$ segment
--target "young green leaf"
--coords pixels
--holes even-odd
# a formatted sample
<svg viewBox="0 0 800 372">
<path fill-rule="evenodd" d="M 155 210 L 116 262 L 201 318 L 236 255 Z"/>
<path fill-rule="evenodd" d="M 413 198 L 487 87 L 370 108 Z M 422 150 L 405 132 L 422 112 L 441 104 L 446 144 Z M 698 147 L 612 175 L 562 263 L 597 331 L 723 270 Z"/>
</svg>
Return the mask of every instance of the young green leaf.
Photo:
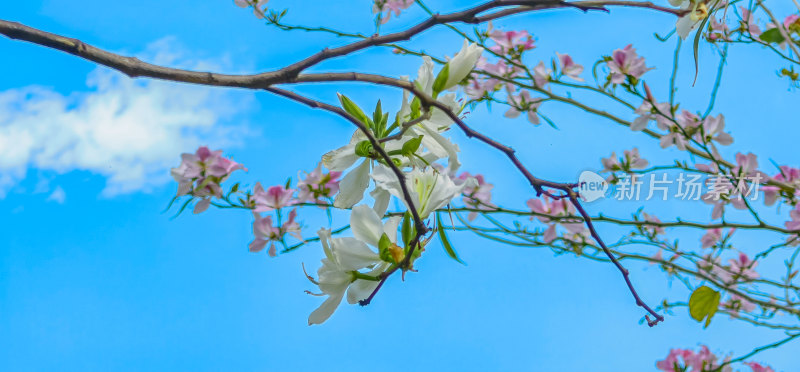
<svg viewBox="0 0 800 372">
<path fill-rule="evenodd" d="M 761 40 L 767 43 L 781 43 L 785 41 L 785 39 L 778 28 L 772 28 L 762 33 L 759 37 Z"/>
<path fill-rule="evenodd" d="M 466 265 L 459 257 L 453 248 L 445 232 L 443 225 L 441 221 L 441 216 L 437 213 L 436 217 L 437 223 L 437 227 L 439 238 L 445 251 L 451 258 L 460 263 Z"/>
<path fill-rule="evenodd" d="M 704 327 L 708 327 L 712 318 L 717 311 L 720 301 L 720 293 L 706 286 L 701 286 L 692 293 L 689 300 L 689 311 L 692 318 L 700 322 L 705 318 L 706 319 Z"/>
<path fill-rule="evenodd" d="M 433 96 L 435 97 L 444 90 L 449 77 L 449 68 L 450 64 L 448 62 L 444 67 L 439 73 L 434 82 L 433 87 Z"/>
<path fill-rule="evenodd" d="M 404 244 L 404 246 L 408 246 L 413 238 L 415 233 L 415 228 L 412 222 L 413 218 L 410 212 L 406 211 L 403 218 L 401 231 L 402 237 Z"/>
<path fill-rule="evenodd" d="M 371 120 L 364 114 L 363 110 L 347 97 L 341 93 L 337 93 L 338 96 L 343 109 L 348 113 L 364 124 L 370 127 Z"/>
<path fill-rule="evenodd" d="M 405 143 L 404 143 L 402 147 L 402 151 L 403 155 L 410 157 L 419 149 L 423 136 L 419 136 L 411 139 Z"/>
</svg>

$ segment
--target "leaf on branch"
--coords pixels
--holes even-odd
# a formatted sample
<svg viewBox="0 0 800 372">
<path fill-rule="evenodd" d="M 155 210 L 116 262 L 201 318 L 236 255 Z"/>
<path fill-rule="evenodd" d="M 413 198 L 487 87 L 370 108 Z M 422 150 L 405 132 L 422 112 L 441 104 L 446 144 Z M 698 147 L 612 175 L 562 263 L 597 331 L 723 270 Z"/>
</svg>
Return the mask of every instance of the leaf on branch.
<svg viewBox="0 0 800 372">
<path fill-rule="evenodd" d="M 762 33 L 759 37 L 761 40 L 767 43 L 781 43 L 785 41 L 785 39 L 778 28 L 772 28 Z"/>
<path fill-rule="evenodd" d="M 403 155 L 410 157 L 414 155 L 420 147 L 423 136 L 419 136 L 414 138 L 413 138 L 402 145 L 402 151 Z"/>
<path fill-rule="evenodd" d="M 720 293 L 706 286 L 701 286 L 692 293 L 689 300 L 689 309 L 691 317 L 699 322 L 702 322 L 704 318 L 706 319 L 704 328 L 708 327 L 712 318 L 718 310 L 721 296 Z"/>
<path fill-rule="evenodd" d="M 370 127 L 371 120 L 366 116 L 362 109 L 346 96 L 340 93 L 337 93 L 338 96 L 343 109 L 348 113 L 364 124 Z"/>
<path fill-rule="evenodd" d="M 441 216 L 437 213 L 436 219 L 437 221 L 437 228 L 439 237 L 443 247 L 446 252 L 451 258 L 460 263 L 466 265 L 459 257 L 453 248 L 445 232 L 443 225 L 441 221 Z"/>
<path fill-rule="evenodd" d="M 439 73 L 434 82 L 433 87 L 433 91 L 434 97 L 439 93 L 444 90 L 449 77 L 449 68 L 450 64 L 448 62 L 444 67 Z"/>
</svg>

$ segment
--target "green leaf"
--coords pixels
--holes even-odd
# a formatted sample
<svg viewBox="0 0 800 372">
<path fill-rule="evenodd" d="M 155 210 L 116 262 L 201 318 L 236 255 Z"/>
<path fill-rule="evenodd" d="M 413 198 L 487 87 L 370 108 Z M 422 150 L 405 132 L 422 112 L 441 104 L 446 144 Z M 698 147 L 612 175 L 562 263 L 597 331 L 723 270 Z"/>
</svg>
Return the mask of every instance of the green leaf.
<svg viewBox="0 0 800 372">
<path fill-rule="evenodd" d="M 404 215 L 402 224 L 401 233 L 404 244 L 404 246 L 408 246 L 413 238 L 415 233 L 415 228 L 412 222 L 413 218 L 410 212 L 406 211 Z"/>
<path fill-rule="evenodd" d="M 378 246 L 379 250 L 379 256 L 383 261 L 391 263 L 396 263 L 394 258 L 391 253 L 390 248 L 392 245 L 391 241 L 386 233 L 385 233 L 380 237 Z"/>
<path fill-rule="evenodd" d="M 433 93 L 434 97 L 444 90 L 449 77 L 449 68 L 450 64 L 448 62 L 444 67 L 439 73 L 436 78 L 433 85 Z"/>
<path fill-rule="evenodd" d="M 451 244 L 445 232 L 443 225 L 441 221 L 441 216 L 437 213 L 436 219 L 437 221 L 437 228 L 439 237 L 443 247 L 446 252 L 451 258 L 460 263 L 466 265 L 458 256 Z"/>
<path fill-rule="evenodd" d="M 719 306 L 721 296 L 720 293 L 706 286 L 701 286 L 692 293 L 689 300 L 689 309 L 691 317 L 699 322 L 701 322 L 704 318 L 706 319 L 704 327 L 708 327 L 712 318 L 717 311 Z"/>
<path fill-rule="evenodd" d="M 371 121 L 364 113 L 362 109 L 358 106 L 351 100 L 343 94 L 337 93 L 338 96 L 343 109 L 348 113 L 364 124 L 370 126 Z"/>
<path fill-rule="evenodd" d="M 411 110 L 411 114 L 410 119 L 412 120 L 420 117 L 421 115 L 421 102 L 419 98 L 415 97 L 412 101 L 411 105 L 410 106 Z"/>
<path fill-rule="evenodd" d="M 402 153 L 410 158 L 419 149 L 423 136 L 419 136 L 411 139 L 402 145 Z"/>
<path fill-rule="evenodd" d="M 769 43 L 781 43 L 785 41 L 785 39 L 778 28 L 772 28 L 762 33 L 759 37 L 763 41 Z"/>
<path fill-rule="evenodd" d="M 382 133 L 383 133 L 382 121 L 383 115 L 381 104 L 381 100 L 378 100 L 376 107 L 373 113 L 372 121 L 374 125 L 373 129 L 375 134 L 379 137 L 383 137 Z"/>
</svg>

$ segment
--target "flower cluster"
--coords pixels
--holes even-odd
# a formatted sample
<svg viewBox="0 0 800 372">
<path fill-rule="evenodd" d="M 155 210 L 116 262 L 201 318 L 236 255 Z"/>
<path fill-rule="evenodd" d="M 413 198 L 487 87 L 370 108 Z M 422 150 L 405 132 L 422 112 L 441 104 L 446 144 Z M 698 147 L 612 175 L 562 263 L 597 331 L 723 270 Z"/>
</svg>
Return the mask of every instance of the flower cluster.
<svg viewBox="0 0 800 372">
<path fill-rule="evenodd" d="M 222 156 L 222 150 L 212 151 L 203 145 L 193 154 L 185 153 L 181 155 L 182 163 L 176 168 L 171 168 L 171 175 L 178 185 L 177 197 L 189 195 L 202 199 L 195 205 L 194 213 L 202 213 L 210 206 L 212 198 L 220 198 L 224 196 L 220 184 L 229 177 L 234 170 L 245 169 L 242 165 Z"/>
<path fill-rule="evenodd" d="M 588 235 L 589 231 L 582 222 L 569 221 L 569 217 L 575 218 L 576 213 L 575 208 L 569 200 L 564 198 L 554 200 L 545 194 L 540 199 L 531 199 L 526 202 L 531 211 L 538 214 L 537 219 L 548 226 L 543 235 L 543 242 L 549 243 L 555 240 L 558 236 L 556 225 L 560 225 L 576 240 L 582 240 Z"/>
<path fill-rule="evenodd" d="M 666 372 L 710 372 L 714 371 L 723 372 L 732 372 L 734 368 L 729 364 L 732 358 L 726 357 L 721 363 L 719 357 L 710 351 L 707 346 L 701 345 L 700 350 L 696 352 L 690 349 L 671 349 L 666 358 L 657 362 L 656 367 L 658 370 Z M 754 372 L 774 372 L 773 368 L 754 362 L 744 362 L 743 364 L 749 367 Z"/>
<path fill-rule="evenodd" d="M 716 371 L 720 366 L 717 356 L 711 352 L 707 346 L 702 345 L 700 351 L 696 352 L 689 349 L 671 349 L 669 353 L 665 359 L 657 362 L 656 366 L 660 371 L 671 372 L 705 372 Z M 721 372 L 731 372 L 732 368 L 728 365 L 722 367 Z"/>
</svg>

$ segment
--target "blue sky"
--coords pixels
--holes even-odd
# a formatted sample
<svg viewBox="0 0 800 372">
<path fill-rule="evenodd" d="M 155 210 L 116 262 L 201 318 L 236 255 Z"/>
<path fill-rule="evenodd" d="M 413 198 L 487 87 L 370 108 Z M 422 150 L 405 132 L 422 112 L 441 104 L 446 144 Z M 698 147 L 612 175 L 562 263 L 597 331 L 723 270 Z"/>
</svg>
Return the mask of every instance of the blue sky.
<svg viewBox="0 0 800 372">
<path fill-rule="evenodd" d="M 24 134 L 0 147 L 0 320 L 0 370 L 343 370 L 347 369 L 495 371 L 648 371 L 674 347 L 695 347 L 702 342 L 718 352 L 739 355 L 782 336 L 720 317 L 705 331 L 681 310 L 654 329 L 637 323 L 642 316 L 613 267 L 543 251 L 502 246 L 465 234 L 452 237 L 467 266 L 460 266 L 432 248 L 404 283 L 393 277 L 370 307 L 342 306 L 325 325 L 308 327 L 305 318 L 321 301 L 302 292 L 312 288 L 301 272 L 301 263 L 315 268 L 322 254 L 317 244 L 274 259 L 248 252 L 251 217 L 247 213 L 216 210 L 172 219 L 162 211 L 176 190 L 165 170 L 179 162 L 179 155 L 202 143 L 221 148 L 251 170 L 236 179 L 249 183 L 279 184 L 299 170 L 311 171 L 323 153 L 345 143 L 353 129 L 344 121 L 268 94 L 127 79 L 72 56 L 0 38 L 0 69 L 7 72 L 0 80 L 0 130 L 11 123 Z M 50 0 L 0 3 L 1 17 L 81 39 L 98 46 L 177 66 L 249 73 L 276 68 L 343 41 L 319 34 L 285 33 L 270 29 L 230 1 L 176 2 L 153 1 Z M 520 158 L 540 177 L 557 180 L 575 179 L 582 170 L 599 168 L 599 159 L 636 145 L 651 162 L 669 162 L 677 152 L 663 150 L 634 133 L 568 107 L 555 105 L 545 109 L 560 129 L 501 118 L 501 112 L 477 109 L 469 123 L 519 149 Z M 668 33 L 672 19 L 640 10 L 614 9 L 611 15 L 564 10 L 514 18 L 494 26 L 529 29 L 539 40 L 531 58 L 548 60 L 557 52 L 568 52 L 587 67 L 599 56 L 632 42 L 657 67 L 647 78 L 654 91 L 664 97 L 674 44 L 654 41 L 652 32 Z M 742 149 L 795 166 L 794 135 L 765 136 L 764 127 L 790 133 L 798 124 L 793 105 L 798 95 L 774 74 L 780 62 L 758 48 L 733 47 L 716 111 L 725 114 L 736 141 L 732 154 Z M 519 208 L 532 195 L 526 183 L 499 154 L 453 133 L 462 150 L 463 170 L 485 174 L 495 186 L 497 202 Z M 371 22 L 369 1 L 328 2 L 272 0 L 274 8 L 291 7 L 287 22 L 318 23 L 369 33 Z M 399 76 L 416 74 L 419 58 L 395 56 L 385 51 L 365 51 L 314 67 L 316 71 L 354 70 Z M 681 61 L 679 98 L 684 108 L 703 110 L 717 60 L 710 48 L 701 49 L 701 74 L 695 89 L 689 49 Z M 330 84 L 296 89 L 320 100 L 333 102 L 339 90 L 366 106 L 380 96 L 389 108 L 400 99 L 397 91 L 361 85 Z M 633 278 L 644 297 L 652 303 L 671 293 L 683 294 L 680 283 L 670 284 L 656 267 L 632 265 Z M 421 34 L 414 45 L 432 52 L 453 54 L 461 41 L 442 29 Z M 765 352 L 754 358 L 788 372 L 800 363 L 800 343 Z M 653 205 L 662 219 L 678 216 L 707 219 L 711 207 L 660 203 Z M 641 205 L 605 201 L 589 205 L 590 211 L 625 216 Z M 309 236 L 327 219 L 310 211 L 302 216 Z M 430 1 L 437 10 L 461 9 L 472 1 Z M 386 27 L 400 28 L 423 16 L 417 8 Z M 762 243 L 761 237 L 744 235 L 741 247 Z M 346 223 L 346 214 L 335 214 L 334 225 Z M 766 218 L 782 221 L 774 212 Z"/>
</svg>

